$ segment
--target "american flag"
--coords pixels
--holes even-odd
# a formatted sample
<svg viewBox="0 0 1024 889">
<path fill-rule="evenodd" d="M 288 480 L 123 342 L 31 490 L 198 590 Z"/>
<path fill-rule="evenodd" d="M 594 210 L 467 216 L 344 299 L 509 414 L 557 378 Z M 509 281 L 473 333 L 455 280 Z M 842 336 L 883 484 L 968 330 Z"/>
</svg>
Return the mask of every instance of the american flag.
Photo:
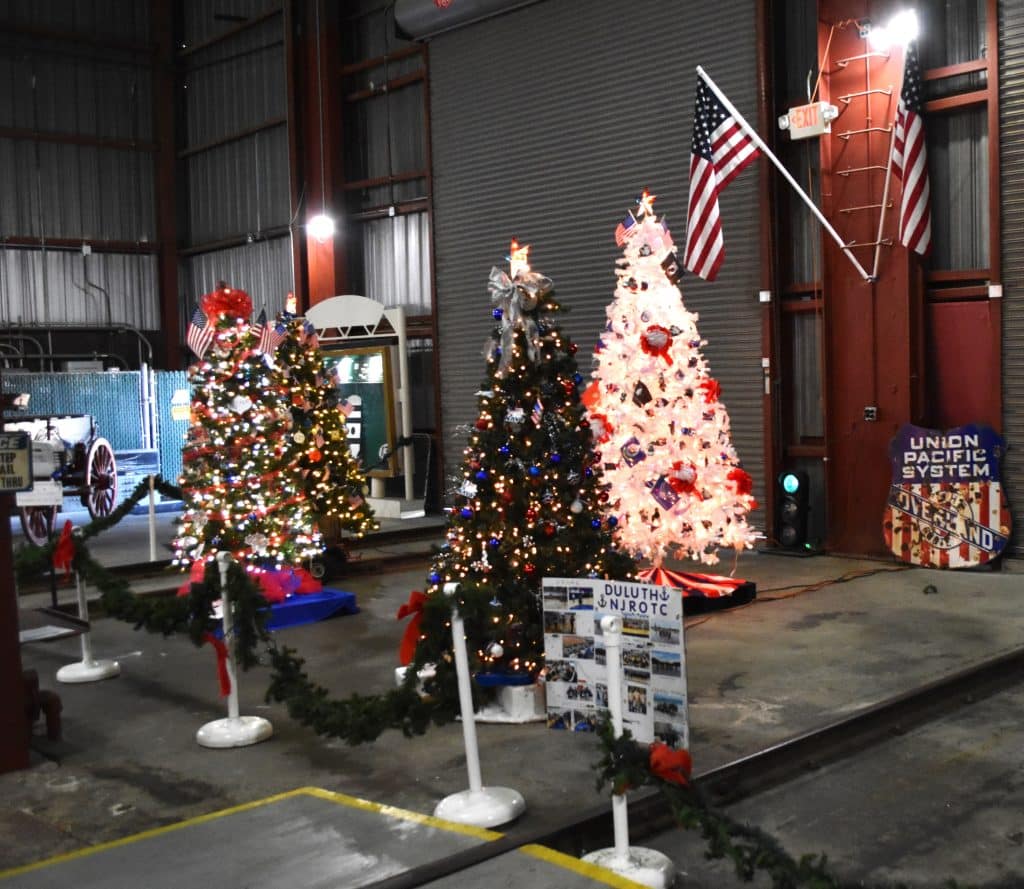
<svg viewBox="0 0 1024 889">
<path fill-rule="evenodd" d="M 272 354 L 286 337 L 287 327 L 284 321 L 279 320 L 274 323 L 265 323 L 263 329 L 260 340 L 259 349 L 265 353 Z"/>
<path fill-rule="evenodd" d="M 893 170 L 903 182 L 899 222 L 899 240 L 905 246 L 922 255 L 928 254 L 931 246 L 931 225 L 930 196 L 924 128 L 920 113 L 922 94 L 922 82 L 915 43 L 910 43 L 906 51 L 903 83 L 894 126 L 894 138 L 891 162 Z"/>
<path fill-rule="evenodd" d="M 714 280 L 724 258 L 724 241 L 721 228 L 718 200 L 719 193 L 749 164 L 756 158 L 758 151 L 750 137 L 707 86 L 703 79 L 698 79 L 691 153 L 689 204 L 684 267 L 706 280 Z"/>
<path fill-rule="evenodd" d="M 632 233 L 637 221 L 631 212 L 627 212 L 626 216 L 617 226 L 615 230 L 615 239 L 616 245 L 620 247 L 624 246 Z"/>
<path fill-rule="evenodd" d="M 260 351 L 267 351 L 264 347 L 264 337 L 267 325 L 267 320 L 265 307 L 260 313 L 255 324 L 251 328 L 252 333 L 256 336 L 257 342 L 256 348 Z"/>
<path fill-rule="evenodd" d="M 306 338 L 306 343 L 309 348 L 318 348 L 319 344 L 318 337 L 315 326 L 307 320 L 303 320 L 303 331 Z"/>
<path fill-rule="evenodd" d="M 186 334 L 186 342 L 190 349 L 201 359 L 209 347 L 215 334 L 215 327 L 209 323 L 201 308 L 197 305 L 191 317 Z"/>
<path fill-rule="evenodd" d="M 256 323 L 252 328 L 258 339 L 256 349 L 263 353 L 272 354 L 284 338 L 286 327 L 283 322 L 272 323 L 268 322 L 265 309 L 262 309 Z"/>
<path fill-rule="evenodd" d="M 534 424 L 539 427 L 541 424 L 544 411 L 544 405 L 539 397 L 536 401 L 531 413 L 531 418 Z"/>
</svg>

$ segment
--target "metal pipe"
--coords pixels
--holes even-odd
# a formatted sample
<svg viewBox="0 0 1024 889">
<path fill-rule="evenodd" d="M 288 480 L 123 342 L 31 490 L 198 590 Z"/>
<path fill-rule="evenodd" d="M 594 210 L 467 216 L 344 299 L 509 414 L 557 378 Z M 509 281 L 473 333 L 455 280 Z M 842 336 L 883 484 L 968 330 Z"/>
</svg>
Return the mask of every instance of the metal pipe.
<svg viewBox="0 0 1024 889">
<path fill-rule="evenodd" d="M 108 325 L 97 325 L 81 324 L 73 322 L 49 322 L 45 324 L 34 323 L 18 325 L 18 331 L 26 328 L 43 330 L 51 337 L 53 329 L 64 330 L 81 330 L 86 331 L 93 330 L 120 333 L 130 332 L 136 336 L 141 344 L 145 346 L 147 354 L 147 363 L 153 365 L 153 348 L 149 340 L 140 329 L 132 325 L 124 323 L 119 323 Z M 21 337 L 21 333 L 8 333 L 0 329 L 0 337 Z M 46 353 L 49 351 L 40 348 L 41 353 Z"/>
</svg>

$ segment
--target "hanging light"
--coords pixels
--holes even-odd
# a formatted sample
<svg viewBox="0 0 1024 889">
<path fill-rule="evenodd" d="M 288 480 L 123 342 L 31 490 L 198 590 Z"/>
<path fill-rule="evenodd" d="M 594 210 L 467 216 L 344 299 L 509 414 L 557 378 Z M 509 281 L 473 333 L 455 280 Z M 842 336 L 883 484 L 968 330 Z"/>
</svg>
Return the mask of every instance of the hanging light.
<svg viewBox="0 0 1024 889">
<path fill-rule="evenodd" d="M 320 243 L 324 243 L 333 238 L 336 230 L 334 219 L 322 213 L 311 218 L 307 224 L 307 232 Z"/>
<path fill-rule="evenodd" d="M 874 50 L 884 52 L 894 45 L 905 46 L 917 38 L 920 30 L 916 10 L 908 9 L 895 14 L 886 25 L 871 27 L 867 35 L 870 45 Z"/>
</svg>

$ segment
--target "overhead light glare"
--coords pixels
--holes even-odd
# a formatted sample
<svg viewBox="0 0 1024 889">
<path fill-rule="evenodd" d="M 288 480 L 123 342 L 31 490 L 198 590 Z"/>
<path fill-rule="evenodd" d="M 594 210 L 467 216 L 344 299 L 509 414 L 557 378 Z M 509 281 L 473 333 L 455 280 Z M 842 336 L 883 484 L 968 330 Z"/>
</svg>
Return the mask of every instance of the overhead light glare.
<svg viewBox="0 0 1024 889">
<path fill-rule="evenodd" d="M 324 243 L 333 238 L 336 230 L 335 222 L 333 218 L 321 213 L 311 218 L 307 224 L 307 232 L 320 243 Z"/>
</svg>

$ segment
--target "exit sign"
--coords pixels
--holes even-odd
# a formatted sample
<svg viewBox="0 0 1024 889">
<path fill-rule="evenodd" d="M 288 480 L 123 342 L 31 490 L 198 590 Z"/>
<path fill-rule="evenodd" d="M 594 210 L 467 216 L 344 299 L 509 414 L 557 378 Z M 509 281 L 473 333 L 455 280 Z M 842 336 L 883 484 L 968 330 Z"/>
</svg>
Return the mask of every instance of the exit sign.
<svg viewBox="0 0 1024 889">
<path fill-rule="evenodd" d="M 830 123 L 838 117 L 838 109 L 826 102 L 816 102 L 791 108 L 786 115 L 781 116 L 778 121 L 780 129 L 787 130 L 793 140 L 819 136 L 830 132 Z"/>
</svg>

